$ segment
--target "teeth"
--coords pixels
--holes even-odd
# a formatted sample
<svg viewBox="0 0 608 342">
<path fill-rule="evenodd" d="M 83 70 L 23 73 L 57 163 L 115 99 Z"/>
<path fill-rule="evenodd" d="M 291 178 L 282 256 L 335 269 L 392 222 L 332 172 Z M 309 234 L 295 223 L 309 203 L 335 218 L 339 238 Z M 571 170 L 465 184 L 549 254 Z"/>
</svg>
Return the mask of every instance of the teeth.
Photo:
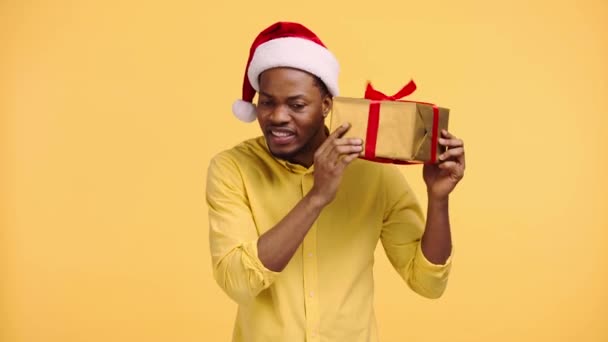
<svg viewBox="0 0 608 342">
<path fill-rule="evenodd" d="M 271 131 L 271 132 L 274 136 L 281 137 L 286 137 L 291 135 L 291 133 L 279 131 Z"/>
</svg>

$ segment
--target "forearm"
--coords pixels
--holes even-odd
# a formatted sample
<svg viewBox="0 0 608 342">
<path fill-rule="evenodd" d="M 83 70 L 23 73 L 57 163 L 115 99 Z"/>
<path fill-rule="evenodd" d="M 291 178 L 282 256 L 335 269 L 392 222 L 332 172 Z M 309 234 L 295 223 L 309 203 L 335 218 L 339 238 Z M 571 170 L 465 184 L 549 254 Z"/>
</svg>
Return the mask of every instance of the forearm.
<svg viewBox="0 0 608 342">
<path fill-rule="evenodd" d="M 422 237 L 421 246 L 424 256 L 431 262 L 435 264 L 444 264 L 451 254 L 452 249 L 451 232 L 449 218 L 449 198 L 434 198 L 429 196 L 427 212 L 427 218 L 425 231 Z"/>
<path fill-rule="evenodd" d="M 258 238 L 258 257 L 265 267 L 278 273 L 284 269 L 302 242 L 307 233 L 320 214 L 322 209 L 334 199 L 343 173 L 348 164 L 357 158 L 362 148 L 363 140 L 356 138 L 341 138 L 351 126 L 348 124 L 342 124 L 327 138 L 314 154 L 314 163 L 315 167 L 313 187 L 279 223 Z"/>
<path fill-rule="evenodd" d="M 324 205 L 317 200 L 312 193 L 309 193 L 297 203 L 295 207 L 277 224 L 258 239 L 258 256 L 261 262 L 269 269 L 276 272 L 282 271 L 286 266 L 302 242 L 307 233 L 320 214 Z"/>
</svg>

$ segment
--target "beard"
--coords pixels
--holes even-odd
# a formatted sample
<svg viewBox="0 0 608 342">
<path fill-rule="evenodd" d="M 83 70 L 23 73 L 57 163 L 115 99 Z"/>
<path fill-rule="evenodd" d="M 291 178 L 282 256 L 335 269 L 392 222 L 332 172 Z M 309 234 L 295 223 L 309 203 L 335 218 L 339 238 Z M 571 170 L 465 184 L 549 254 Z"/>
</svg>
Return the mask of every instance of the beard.
<svg viewBox="0 0 608 342">
<path fill-rule="evenodd" d="M 272 155 L 276 158 L 296 163 L 300 162 L 308 156 L 312 157 L 320 144 L 317 137 L 323 129 L 328 134 L 328 130 L 324 123 L 324 120 L 322 120 L 311 135 L 307 137 L 305 141 L 298 146 L 297 144 L 291 151 L 287 151 L 275 150 L 268 141 L 268 137 L 266 137 L 268 147 Z"/>
<path fill-rule="evenodd" d="M 296 148 L 292 151 L 276 151 L 269 147 L 271 154 L 275 157 L 279 159 L 288 160 L 286 161 L 291 161 L 298 156 L 304 155 L 310 153 L 315 153 L 311 152 L 313 148 L 312 149 L 312 144 L 310 140 L 306 142 L 301 146 Z"/>
</svg>

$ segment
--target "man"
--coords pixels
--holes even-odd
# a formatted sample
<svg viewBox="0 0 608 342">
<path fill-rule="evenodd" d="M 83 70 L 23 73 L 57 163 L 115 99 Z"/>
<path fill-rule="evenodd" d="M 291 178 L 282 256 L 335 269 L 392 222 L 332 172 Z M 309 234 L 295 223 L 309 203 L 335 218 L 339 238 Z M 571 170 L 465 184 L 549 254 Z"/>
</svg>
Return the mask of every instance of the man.
<svg viewBox="0 0 608 342">
<path fill-rule="evenodd" d="M 374 251 L 380 239 L 392 265 L 413 290 L 426 297 L 438 298 L 445 289 L 450 266 L 452 248 L 448 215 L 448 197 L 464 173 L 464 151 L 463 142 L 444 130 L 438 143 L 450 148 L 439 157 L 440 163 L 424 166 L 423 174 L 429 194 L 426 227 L 422 211 L 407 183 L 396 167 L 357 159 L 364 143 L 360 138 L 342 138 L 350 126 L 346 123 L 330 134 L 324 124 L 324 119 L 331 109 L 333 96 L 338 95 L 337 81 L 338 63 L 314 33 L 296 23 L 276 23 L 260 33 L 252 45 L 243 87 L 243 99 L 233 105 L 234 114 L 243 121 L 257 120 L 264 136 L 249 140 L 217 155 L 210 163 L 207 184 L 207 202 L 209 207 L 210 241 L 214 275 L 219 285 L 239 306 L 233 337 L 233 341 L 377 341 L 373 306 L 373 274 Z M 259 94 L 257 109 L 251 103 L 257 90 Z"/>
</svg>

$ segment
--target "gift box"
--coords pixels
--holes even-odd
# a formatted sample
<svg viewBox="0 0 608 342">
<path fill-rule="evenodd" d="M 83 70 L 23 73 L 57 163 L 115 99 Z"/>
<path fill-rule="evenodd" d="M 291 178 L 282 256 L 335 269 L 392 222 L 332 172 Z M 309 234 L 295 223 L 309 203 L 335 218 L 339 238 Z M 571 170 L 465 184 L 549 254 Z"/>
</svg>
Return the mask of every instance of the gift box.
<svg viewBox="0 0 608 342">
<path fill-rule="evenodd" d="M 334 97 L 329 130 L 333 132 L 337 127 L 345 122 L 350 122 L 351 128 L 343 137 L 356 137 L 364 139 L 364 148 L 361 154 L 361 158 L 373 161 L 401 164 L 434 163 L 445 148 L 437 143 L 442 129 L 447 129 L 449 114 L 449 109 L 440 107 L 431 103 L 399 100 L 410 94 L 417 88 L 412 80 L 394 96 L 388 96 L 376 90 L 369 83 L 364 98 Z"/>
</svg>

